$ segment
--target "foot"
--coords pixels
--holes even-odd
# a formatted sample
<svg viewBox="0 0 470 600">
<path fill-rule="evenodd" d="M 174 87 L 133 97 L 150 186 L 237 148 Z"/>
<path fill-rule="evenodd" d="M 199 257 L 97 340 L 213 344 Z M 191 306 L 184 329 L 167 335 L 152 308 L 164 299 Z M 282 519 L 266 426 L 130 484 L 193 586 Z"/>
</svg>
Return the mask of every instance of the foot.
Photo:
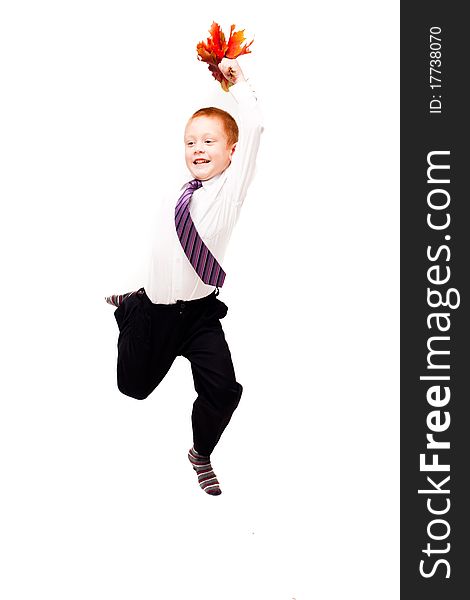
<svg viewBox="0 0 470 600">
<path fill-rule="evenodd" d="M 125 299 L 129 296 L 137 293 L 137 291 L 132 291 L 132 292 L 121 294 L 116 294 L 106 297 L 105 298 L 106 302 L 117 307 L 119 307 Z"/>
<path fill-rule="evenodd" d="M 198 453 L 194 448 L 189 449 L 188 458 L 197 474 L 199 484 L 202 490 L 211 495 L 219 495 L 222 493 L 219 486 L 219 483 L 213 470 L 208 456 L 204 456 Z"/>
</svg>

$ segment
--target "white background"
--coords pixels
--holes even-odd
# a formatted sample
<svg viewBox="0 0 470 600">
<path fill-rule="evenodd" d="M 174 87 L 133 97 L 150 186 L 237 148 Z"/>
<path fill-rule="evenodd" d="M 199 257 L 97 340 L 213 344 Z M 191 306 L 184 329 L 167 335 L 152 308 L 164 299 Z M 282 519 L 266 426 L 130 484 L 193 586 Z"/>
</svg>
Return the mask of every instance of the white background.
<svg viewBox="0 0 470 600">
<path fill-rule="evenodd" d="M 0 595 L 6 600 L 46 597 L 50 600 L 314 600 L 398 599 L 398 118 L 399 4 L 391 1 L 257 3 L 241 0 L 235 3 L 90 1 L 22 2 L 2 2 L 0 25 L 2 331 Z M 121 395 L 115 384 L 117 325 L 104 296 L 142 286 L 153 206 L 161 184 L 185 179 L 182 134 L 187 117 L 200 106 L 215 105 L 237 112 L 194 51 L 214 19 L 228 33 L 231 22 L 255 39 L 252 54 L 240 59 L 261 103 L 266 124 L 255 177 L 223 265 L 229 276 L 220 297 L 230 308 L 223 324 L 245 395 L 212 458 L 224 494 L 214 499 L 201 492 L 185 455 L 192 442 L 190 415 L 195 396 L 188 362 L 179 358 L 165 380 L 143 403 Z"/>
</svg>

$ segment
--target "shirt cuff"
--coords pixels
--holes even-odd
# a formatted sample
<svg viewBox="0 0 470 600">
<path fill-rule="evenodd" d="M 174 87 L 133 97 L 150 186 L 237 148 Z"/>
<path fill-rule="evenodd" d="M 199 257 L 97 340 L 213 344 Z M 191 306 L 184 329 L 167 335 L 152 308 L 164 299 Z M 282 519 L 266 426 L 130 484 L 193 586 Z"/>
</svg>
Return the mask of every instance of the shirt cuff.
<svg viewBox="0 0 470 600">
<path fill-rule="evenodd" d="M 249 82 L 247 81 L 241 81 L 228 88 L 237 103 L 242 104 L 251 104 L 255 105 L 257 100 L 254 92 Z"/>
</svg>

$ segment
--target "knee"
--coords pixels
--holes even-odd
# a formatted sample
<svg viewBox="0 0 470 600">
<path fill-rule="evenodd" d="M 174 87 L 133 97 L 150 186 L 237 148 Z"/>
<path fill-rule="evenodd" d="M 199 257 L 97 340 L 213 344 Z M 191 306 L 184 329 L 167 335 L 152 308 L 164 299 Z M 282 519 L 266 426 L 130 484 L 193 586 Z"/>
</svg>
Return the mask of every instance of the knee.
<svg viewBox="0 0 470 600">
<path fill-rule="evenodd" d="M 243 392 L 243 386 L 240 384 L 238 383 L 236 384 L 237 388 L 236 394 L 237 398 L 237 406 L 239 402 Z"/>
<path fill-rule="evenodd" d="M 243 391 L 243 387 L 239 383 L 235 382 L 235 384 L 228 385 L 225 387 L 219 390 L 220 397 L 223 398 L 223 404 L 226 406 L 230 406 L 232 410 L 236 409 L 238 405 Z"/>
<path fill-rule="evenodd" d="M 118 388 L 121 393 L 132 398 L 139 400 L 144 400 L 150 395 L 150 391 L 138 387 L 132 388 L 128 386 L 124 385 L 118 380 Z"/>
<path fill-rule="evenodd" d="M 235 408 L 237 407 L 240 401 L 243 391 L 243 387 L 241 384 L 237 384 L 238 386 L 237 399 L 236 403 Z"/>
</svg>

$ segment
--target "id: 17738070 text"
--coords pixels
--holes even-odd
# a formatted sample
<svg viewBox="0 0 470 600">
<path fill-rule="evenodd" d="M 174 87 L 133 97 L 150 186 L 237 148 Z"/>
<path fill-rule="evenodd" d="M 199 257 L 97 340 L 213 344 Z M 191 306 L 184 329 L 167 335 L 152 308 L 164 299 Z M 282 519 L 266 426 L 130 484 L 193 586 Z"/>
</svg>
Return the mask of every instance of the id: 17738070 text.
<svg viewBox="0 0 470 600">
<path fill-rule="evenodd" d="M 441 47 L 442 38 L 440 37 L 441 33 L 441 28 L 436 26 L 432 26 L 429 31 L 429 85 L 433 93 L 429 105 L 429 112 L 432 114 L 441 114 L 442 108 L 442 94 L 440 93 L 442 88 L 442 56 Z"/>
</svg>

